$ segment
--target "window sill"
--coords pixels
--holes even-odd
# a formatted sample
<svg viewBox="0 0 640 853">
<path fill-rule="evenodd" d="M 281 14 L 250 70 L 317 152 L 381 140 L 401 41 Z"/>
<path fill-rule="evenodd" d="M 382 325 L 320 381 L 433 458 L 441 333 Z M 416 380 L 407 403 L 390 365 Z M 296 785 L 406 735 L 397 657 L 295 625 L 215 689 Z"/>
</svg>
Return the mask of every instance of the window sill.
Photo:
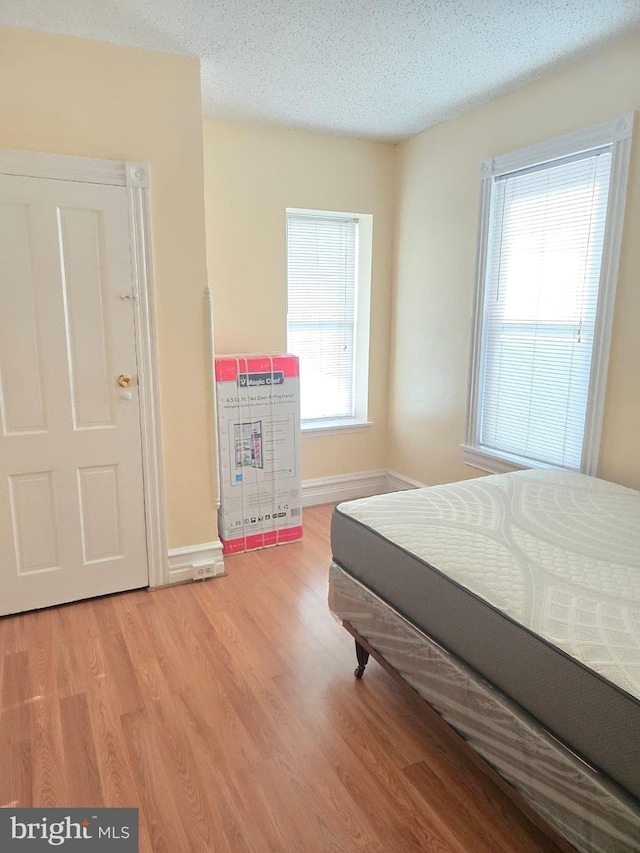
<svg viewBox="0 0 640 853">
<path fill-rule="evenodd" d="M 355 418 L 354 419 L 316 420 L 303 421 L 301 425 L 301 434 L 303 438 L 310 437 L 325 436 L 343 434 L 354 432 L 365 431 L 372 425 L 371 421 Z"/>
<path fill-rule="evenodd" d="M 492 473 L 507 473 L 522 470 L 543 468 L 544 469 L 556 469 L 560 467 L 507 454 L 500 454 L 484 449 L 461 445 L 463 452 L 463 461 L 468 465 Z"/>
</svg>

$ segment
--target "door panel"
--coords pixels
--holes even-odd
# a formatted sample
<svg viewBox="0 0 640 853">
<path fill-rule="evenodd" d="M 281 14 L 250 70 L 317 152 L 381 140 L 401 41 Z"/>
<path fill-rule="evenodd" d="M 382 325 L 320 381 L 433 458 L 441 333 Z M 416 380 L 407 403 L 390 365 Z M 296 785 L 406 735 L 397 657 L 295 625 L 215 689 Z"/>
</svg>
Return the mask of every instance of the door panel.
<svg viewBox="0 0 640 853">
<path fill-rule="evenodd" d="M 17 560 L 17 573 L 21 575 L 37 572 L 59 570 L 59 552 L 55 511 L 54 484 L 53 471 L 9 476 L 10 505 L 14 535 L 14 544 Z"/>
<path fill-rule="evenodd" d="M 0 613 L 9 613 L 147 585 L 148 577 L 133 309 L 130 297 L 133 287 L 129 241 L 128 199 L 126 188 L 0 175 Z M 116 377 L 123 372 L 135 380 L 129 389 L 119 388 Z"/>
<path fill-rule="evenodd" d="M 85 564 L 124 557 L 121 536 L 122 521 L 118 465 L 104 466 L 78 469 L 78 483 L 80 500 L 83 547 L 83 555 Z"/>
<path fill-rule="evenodd" d="M 43 431 L 47 429 L 41 359 L 42 349 L 36 317 L 34 283 L 29 248 L 31 237 L 28 204 L 0 204 L 0 231 L 2 242 L 12 247 L 12 251 L 3 252 L 1 276 L 8 286 L 0 286 L 0 385 L 4 402 L 2 409 L 2 431 L 4 435 L 25 432 Z M 23 367 L 19 372 L 11 367 L 16 363 Z"/>
<path fill-rule="evenodd" d="M 62 258 L 62 276 L 73 414 L 75 430 L 100 426 L 114 426 L 114 399 L 112 378 L 108 373 L 111 360 L 109 356 L 110 330 L 108 275 L 104 262 L 104 237 L 105 223 L 100 211 L 62 208 L 59 212 L 59 233 Z"/>
</svg>

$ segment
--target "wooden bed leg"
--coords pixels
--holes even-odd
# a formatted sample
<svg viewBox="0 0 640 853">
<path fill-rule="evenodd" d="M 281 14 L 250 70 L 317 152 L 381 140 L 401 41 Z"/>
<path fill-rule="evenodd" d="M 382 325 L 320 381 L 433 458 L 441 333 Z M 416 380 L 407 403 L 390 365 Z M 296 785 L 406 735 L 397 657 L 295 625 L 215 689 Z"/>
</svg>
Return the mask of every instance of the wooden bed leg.
<svg viewBox="0 0 640 853">
<path fill-rule="evenodd" d="M 365 668 L 369 658 L 369 653 L 356 639 L 355 643 L 357 660 L 358 660 L 358 666 L 354 672 L 355 679 L 361 679 L 364 673 Z"/>
</svg>

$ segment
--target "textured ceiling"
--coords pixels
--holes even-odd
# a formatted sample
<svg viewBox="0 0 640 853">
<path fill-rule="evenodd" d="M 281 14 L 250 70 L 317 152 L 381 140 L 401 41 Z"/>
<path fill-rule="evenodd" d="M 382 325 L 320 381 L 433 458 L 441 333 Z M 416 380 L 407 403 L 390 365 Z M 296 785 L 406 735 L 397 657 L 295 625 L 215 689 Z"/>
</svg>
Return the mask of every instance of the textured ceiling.
<svg viewBox="0 0 640 853">
<path fill-rule="evenodd" d="M 640 27 L 640 0 L 350 0 L 69 0 L 0 0 L 0 23 L 162 51 L 202 57 L 203 107 L 206 116 L 263 122 L 385 140 L 401 139 L 517 86 Z"/>
</svg>

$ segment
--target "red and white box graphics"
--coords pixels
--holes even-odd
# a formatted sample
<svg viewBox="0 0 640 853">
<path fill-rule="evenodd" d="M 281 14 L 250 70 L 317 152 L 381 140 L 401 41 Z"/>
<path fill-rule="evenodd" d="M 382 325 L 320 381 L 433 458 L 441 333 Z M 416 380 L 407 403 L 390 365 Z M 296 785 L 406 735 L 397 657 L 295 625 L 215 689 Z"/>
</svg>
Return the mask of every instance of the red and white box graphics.
<svg viewBox="0 0 640 853">
<path fill-rule="evenodd" d="M 219 459 L 221 487 L 218 527 L 225 555 L 302 539 L 299 366 L 297 357 L 289 354 L 276 355 L 254 355 L 222 356 L 215 359 Z"/>
</svg>

